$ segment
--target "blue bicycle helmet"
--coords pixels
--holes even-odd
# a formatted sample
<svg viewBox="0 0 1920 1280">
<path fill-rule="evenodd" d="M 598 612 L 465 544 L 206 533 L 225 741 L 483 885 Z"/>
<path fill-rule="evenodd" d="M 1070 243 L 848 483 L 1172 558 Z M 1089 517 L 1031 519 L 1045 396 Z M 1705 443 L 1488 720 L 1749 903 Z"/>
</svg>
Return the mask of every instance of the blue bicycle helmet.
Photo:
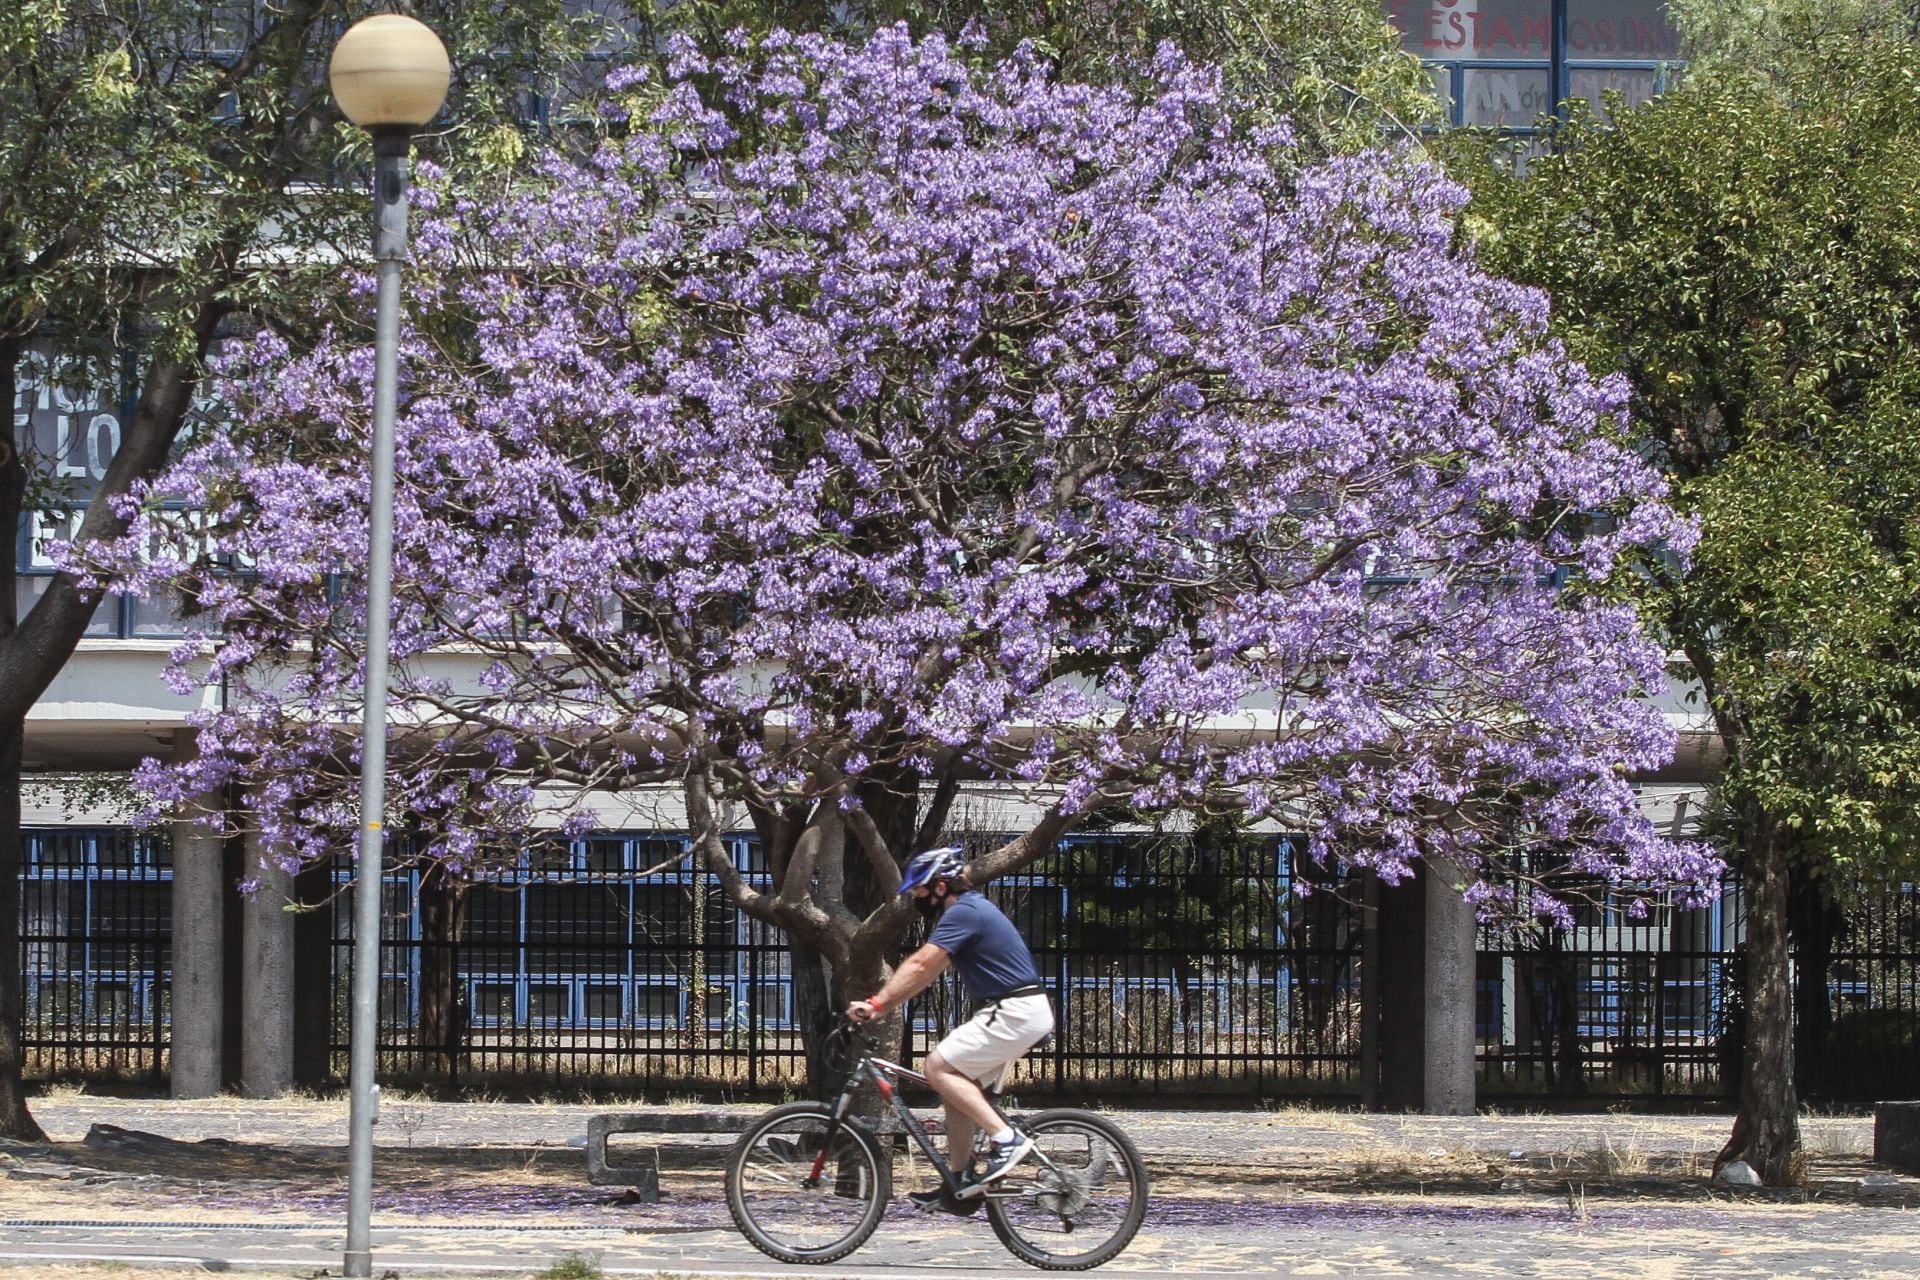
<svg viewBox="0 0 1920 1280">
<path fill-rule="evenodd" d="M 919 887 L 935 880 L 952 879 L 966 870 L 967 860 L 964 851 L 957 847 L 948 846 L 930 849 L 915 855 L 904 867 L 900 890 L 901 894 L 908 894 Z"/>
</svg>

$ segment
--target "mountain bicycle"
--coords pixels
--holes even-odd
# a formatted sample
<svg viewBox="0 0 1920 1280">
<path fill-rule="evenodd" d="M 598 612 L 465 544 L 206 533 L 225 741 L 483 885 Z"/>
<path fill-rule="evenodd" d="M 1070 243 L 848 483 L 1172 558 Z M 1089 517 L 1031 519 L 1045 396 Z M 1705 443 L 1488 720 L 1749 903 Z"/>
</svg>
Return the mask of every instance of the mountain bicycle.
<svg viewBox="0 0 1920 1280">
<path fill-rule="evenodd" d="M 730 1153 L 725 1174 L 726 1201 L 735 1223 L 750 1242 L 772 1258 L 791 1263 L 825 1263 L 841 1259 L 861 1246 L 877 1228 L 892 1194 L 891 1160 L 870 1120 L 852 1112 L 857 1093 L 868 1083 L 882 1096 L 951 1194 L 961 1190 L 960 1177 L 936 1149 L 926 1127 L 901 1098 L 899 1083 L 927 1084 L 923 1074 L 877 1056 L 878 1043 L 850 1022 L 834 1033 L 843 1063 L 855 1038 L 865 1047 L 835 1103 L 795 1102 L 771 1110 L 743 1134 Z M 1007 1117 L 991 1093 L 988 1099 L 1002 1120 L 1033 1138 L 1035 1149 L 1019 1166 L 983 1190 L 988 1222 L 1007 1249 L 1033 1266 L 1054 1270 L 1084 1270 L 1108 1262 L 1129 1244 L 1145 1217 L 1150 1181 L 1135 1146 L 1117 1126 L 1101 1116 L 1074 1109 L 1054 1109 L 1029 1116 Z"/>
</svg>

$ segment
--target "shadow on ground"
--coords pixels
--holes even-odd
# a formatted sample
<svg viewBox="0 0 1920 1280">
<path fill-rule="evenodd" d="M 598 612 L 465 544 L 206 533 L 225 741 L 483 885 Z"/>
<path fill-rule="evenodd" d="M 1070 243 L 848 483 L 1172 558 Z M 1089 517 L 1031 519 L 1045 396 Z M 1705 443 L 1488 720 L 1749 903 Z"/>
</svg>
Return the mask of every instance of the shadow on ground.
<svg viewBox="0 0 1920 1280">
<path fill-rule="evenodd" d="M 1878 1167 L 1858 1155 L 1817 1160 L 1807 1186 L 1783 1190 L 1737 1190 L 1711 1185 L 1698 1155 L 1629 1155 L 1604 1147 L 1589 1155 L 1489 1156 L 1461 1150 L 1382 1156 L 1248 1160 L 1160 1156 L 1150 1161 L 1158 1198 L 1188 1202 L 1203 1216 L 1208 1203 L 1279 1203 L 1315 1193 L 1355 1204 L 1370 1195 L 1472 1201 L 1480 1213 L 1510 1197 L 1517 1212 L 1536 1213 L 1544 1195 L 1582 1213 L 1587 1202 L 1718 1203 L 1856 1203 L 1906 1208 L 1920 1207 L 1920 1185 L 1872 1186 Z M 30 1145 L 0 1142 L 0 1169 L 8 1180 L 6 1218 L 66 1218 L 132 1214 L 170 1218 L 221 1216 L 330 1216 L 345 1212 L 346 1148 L 338 1145 L 215 1138 L 187 1141 L 96 1122 L 81 1141 Z M 443 1145 L 379 1147 L 376 1211 L 412 1220 L 460 1219 L 611 1225 L 636 1218 L 636 1198 L 621 1188 L 590 1185 L 580 1150 L 554 1145 Z M 728 1140 L 660 1143 L 656 1150 L 669 1214 L 677 1204 L 716 1203 Z"/>
</svg>

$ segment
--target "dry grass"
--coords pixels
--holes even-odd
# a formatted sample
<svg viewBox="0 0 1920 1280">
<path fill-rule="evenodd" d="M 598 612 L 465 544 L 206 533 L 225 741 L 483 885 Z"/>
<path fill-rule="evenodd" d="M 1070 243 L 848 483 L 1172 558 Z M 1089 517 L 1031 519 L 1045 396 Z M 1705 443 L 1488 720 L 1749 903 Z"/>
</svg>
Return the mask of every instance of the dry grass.
<svg viewBox="0 0 1920 1280">
<path fill-rule="evenodd" d="M 1638 1177 L 1648 1174 L 1652 1165 L 1643 1146 L 1639 1130 L 1636 1126 L 1623 1135 L 1602 1134 L 1601 1143 L 1591 1157 L 1594 1172 L 1607 1177 Z"/>
<path fill-rule="evenodd" d="M 1620 1179 L 1673 1178 L 1689 1179 L 1704 1178 L 1710 1170 L 1712 1156 L 1718 1147 L 1697 1134 L 1689 1135 L 1686 1148 L 1676 1150 L 1673 1136 L 1658 1118 L 1622 1121 L 1595 1134 L 1592 1145 L 1570 1146 L 1557 1151 L 1543 1152 L 1548 1172 L 1555 1177 L 1601 1181 Z"/>
<path fill-rule="evenodd" d="M 1814 1159 L 1866 1158 L 1871 1156 L 1873 1146 L 1872 1121 L 1864 1117 L 1810 1114 L 1801 1119 L 1803 1143 L 1808 1156 Z"/>
<path fill-rule="evenodd" d="M 1258 1109 L 1274 1118 L 1276 1123 L 1301 1125 L 1332 1132 L 1361 1134 L 1372 1132 L 1372 1127 L 1356 1109 L 1324 1107 L 1298 1101 L 1279 1102 L 1263 1101 Z"/>
<path fill-rule="evenodd" d="M 1361 1178 L 1407 1175 L 1412 1172 L 1413 1164 L 1408 1153 L 1404 1148 L 1377 1142 L 1369 1142 L 1356 1149 L 1351 1156 L 1355 1176 Z"/>
<path fill-rule="evenodd" d="M 89 1095 L 87 1082 L 59 1080 L 46 1083 L 40 1088 L 35 1096 L 35 1100 L 59 1103 L 73 1102 Z"/>
<path fill-rule="evenodd" d="M 1713 1160 L 1718 1150 L 1718 1143 L 1710 1145 L 1695 1137 L 1676 1170 L 1679 1175 L 1689 1178 L 1704 1178 L 1710 1174 Z"/>
</svg>

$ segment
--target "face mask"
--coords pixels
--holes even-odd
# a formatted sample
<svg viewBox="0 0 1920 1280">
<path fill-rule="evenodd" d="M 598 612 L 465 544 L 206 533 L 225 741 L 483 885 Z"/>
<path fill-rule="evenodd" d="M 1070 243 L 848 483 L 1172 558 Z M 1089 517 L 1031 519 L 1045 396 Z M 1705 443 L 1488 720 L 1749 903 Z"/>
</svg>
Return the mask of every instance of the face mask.
<svg viewBox="0 0 1920 1280">
<path fill-rule="evenodd" d="M 942 907 L 942 900 L 936 896 L 930 896 L 924 899 L 916 897 L 913 900 L 916 911 L 927 921 L 931 921 L 937 918 Z"/>
</svg>

